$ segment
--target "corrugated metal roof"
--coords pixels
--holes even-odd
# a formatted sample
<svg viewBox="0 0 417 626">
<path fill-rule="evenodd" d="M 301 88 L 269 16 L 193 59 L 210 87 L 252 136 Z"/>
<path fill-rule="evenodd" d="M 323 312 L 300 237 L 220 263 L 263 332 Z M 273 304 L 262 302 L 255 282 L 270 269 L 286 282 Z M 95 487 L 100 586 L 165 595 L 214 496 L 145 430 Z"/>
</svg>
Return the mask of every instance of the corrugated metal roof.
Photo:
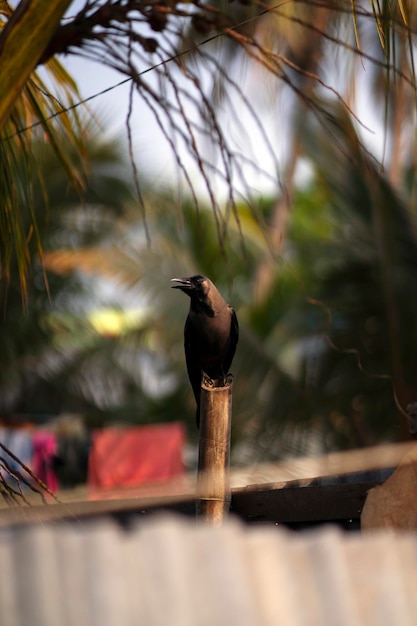
<svg viewBox="0 0 417 626">
<path fill-rule="evenodd" d="M 343 533 L 331 527 L 315 532 L 295 533 L 273 526 L 246 526 L 232 519 L 219 529 L 184 518 L 171 516 L 154 516 L 127 530 L 111 521 L 84 523 L 79 522 L 4 528 L 0 531 L 0 625 L 5 626 L 213 626 L 354 626 L 417 625 L 417 535 L 380 532 L 373 534 Z"/>
</svg>

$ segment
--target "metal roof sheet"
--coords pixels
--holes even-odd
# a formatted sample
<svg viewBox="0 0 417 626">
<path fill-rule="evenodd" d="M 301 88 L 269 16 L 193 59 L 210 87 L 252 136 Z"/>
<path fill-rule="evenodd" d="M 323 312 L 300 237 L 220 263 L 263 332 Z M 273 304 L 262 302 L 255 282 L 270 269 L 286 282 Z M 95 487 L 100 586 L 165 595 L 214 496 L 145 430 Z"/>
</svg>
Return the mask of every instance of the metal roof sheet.
<svg viewBox="0 0 417 626">
<path fill-rule="evenodd" d="M 185 518 L 170 515 L 149 517 L 128 530 L 111 521 L 62 523 L 0 529 L 0 626 L 176 626 L 336 626 L 391 626 L 395 624 L 415 626 L 417 622 L 417 536 L 413 533 L 344 533 L 332 527 L 305 533 L 294 533 L 275 526 L 257 525 L 246 526 L 230 518 L 220 529 Z"/>
</svg>

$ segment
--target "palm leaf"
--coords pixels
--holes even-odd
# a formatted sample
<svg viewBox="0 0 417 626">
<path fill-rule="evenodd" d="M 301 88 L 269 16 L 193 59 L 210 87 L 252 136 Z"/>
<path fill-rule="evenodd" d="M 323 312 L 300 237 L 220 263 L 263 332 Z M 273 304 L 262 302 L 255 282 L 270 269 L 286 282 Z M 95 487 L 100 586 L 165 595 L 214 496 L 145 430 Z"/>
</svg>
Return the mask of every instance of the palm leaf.
<svg viewBox="0 0 417 626">
<path fill-rule="evenodd" d="M 41 0 L 32 0 L 28 2 L 22 2 L 16 11 L 12 13 L 9 20 L 0 33 L 0 52 L 2 61 L 0 65 L 0 130 L 8 118 L 17 99 L 35 67 L 50 38 L 58 26 L 62 16 L 72 0 L 52 0 L 46 4 Z"/>
<path fill-rule="evenodd" d="M 79 192 L 84 186 L 84 173 L 72 162 L 63 146 L 72 146 L 79 154 L 83 153 L 82 125 L 76 111 L 70 113 L 66 110 L 74 105 L 74 98 L 79 96 L 75 83 L 59 62 L 53 59 L 46 64 L 45 74 L 57 95 L 53 95 L 39 75 L 33 69 L 48 39 L 48 33 L 52 33 L 68 3 L 55 0 L 45 8 L 44 3 L 34 2 L 15 13 L 11 11 L 6 3 L 2 4 L 2 14 L 9 18 L 0 35 L 1 62 L 0 67 L 0 120 L 1 132 L 0 165 L 1 171 L 0 196 L 3 206 L 0 221 L 0 277 L 6 289 L 9 282 L 12 262 L 17 264 L 24 303 L 27 295 L 27 277 L 34 254 L 42 259 L 42 244 L 39 233 L 39 227 L 33 209 L 32 187 L 42 182 L 42 178 L 32 151 L 32 139 L 41 136 L 39 130 L 52 147 L 70 182 Z M 45 211 L 47 206 L 47 197 L 44 193 Z M 59 120 L 52 119 L 59 115 Z"/>
</svg>

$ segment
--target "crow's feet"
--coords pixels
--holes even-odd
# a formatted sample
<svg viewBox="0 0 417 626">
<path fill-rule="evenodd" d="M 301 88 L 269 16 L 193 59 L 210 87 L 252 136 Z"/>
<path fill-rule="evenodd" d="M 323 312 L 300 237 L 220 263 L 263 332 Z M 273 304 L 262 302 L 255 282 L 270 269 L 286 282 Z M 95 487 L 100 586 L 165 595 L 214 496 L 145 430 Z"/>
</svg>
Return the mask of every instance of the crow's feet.
<svg viewBox="0 0 417 626">
<path fill-rule="evenodd" d="M 207 374 L 203 370 L 202 375 L 202 384 L 209 388 L 222 387 L 226 387 L 231 385 L 233 381 L 233 374 L 229 373 L 226 375 L 218 379 L 213 379 Z"/>
</svg>

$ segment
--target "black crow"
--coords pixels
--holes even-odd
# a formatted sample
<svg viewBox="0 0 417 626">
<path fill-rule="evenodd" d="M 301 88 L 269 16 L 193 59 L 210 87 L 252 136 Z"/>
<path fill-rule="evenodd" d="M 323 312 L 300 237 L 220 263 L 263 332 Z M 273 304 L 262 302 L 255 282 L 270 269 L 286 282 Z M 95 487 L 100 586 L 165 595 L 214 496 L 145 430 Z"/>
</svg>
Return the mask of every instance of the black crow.
<svg viewBox="0 0 417 626">
<path fill-rule="evenodd" d="M 184 332 L 184 342 L 186 361 L 188 374 L 197 404 L 196 422 L 199 428 L 200 414 L 200 391 L 203 371 L 211 380 L 224 380 L 227 375 L 233 359 L 238 341 L 239 330 L 236 314 L 233 308 L 228 305 L 211 280 L 202 275 L 196 275 L 189 278 L 173 278 L 172 282 L 178 283 L 172 287 L 180 289 L 190 297 L 190 309 L 186 320 Z"/>
</svg>

